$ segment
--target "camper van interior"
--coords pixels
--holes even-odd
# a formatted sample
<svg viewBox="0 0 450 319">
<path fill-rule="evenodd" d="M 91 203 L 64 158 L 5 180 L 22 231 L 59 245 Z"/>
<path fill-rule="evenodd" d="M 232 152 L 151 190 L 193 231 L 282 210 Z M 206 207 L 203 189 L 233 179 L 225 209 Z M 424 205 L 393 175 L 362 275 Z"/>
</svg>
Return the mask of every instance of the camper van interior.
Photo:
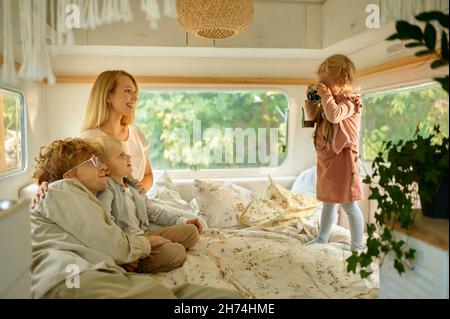
<svg viewBox="0 0 450 319">
<path fill-rule="evenodd" d="M 448 0 L 0 0 L 0 298 L 136 298 L 369 299 L 401 298 L 449 299 L 448 208 L 448 144 L 449 122 L 448 73 Z"/>
</svg>

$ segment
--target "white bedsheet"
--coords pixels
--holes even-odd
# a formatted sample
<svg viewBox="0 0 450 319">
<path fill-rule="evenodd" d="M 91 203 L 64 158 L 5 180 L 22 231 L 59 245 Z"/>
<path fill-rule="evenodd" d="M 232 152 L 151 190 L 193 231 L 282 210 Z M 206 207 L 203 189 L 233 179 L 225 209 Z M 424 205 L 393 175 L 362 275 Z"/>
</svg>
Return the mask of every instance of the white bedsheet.
<svg viewBox="0 0 450 319">
<path fill-rule="evenodd" d="M 163 273 L 152 275 L 170 287 L 187 282 L 208 286 L 236 289 L 245 297 L 250 298 L 377 298 L 379 285 L 378 280 L 378 268 L 374 262 L 373 268 L 374 274 L 368 279 L 362 280 L 358 274 L 347 274 L 345 260 L 352 253 L 346 249 L 347 244 L 342 242 L 349 242 L 349 231 L 337 225 L 332 236 L 330 244 L 319 244 L 306 246 L 302 245 L 316 234 L 317 226 L 312 223 L 303 225 L 301 234 L 296 228 L 285 226 L 266 228 L 255 227 L 239 229 L 209 229 L 201 237 L 200 243 L 191 249 L 183 266 L 168 273 Z"/>
</svg>

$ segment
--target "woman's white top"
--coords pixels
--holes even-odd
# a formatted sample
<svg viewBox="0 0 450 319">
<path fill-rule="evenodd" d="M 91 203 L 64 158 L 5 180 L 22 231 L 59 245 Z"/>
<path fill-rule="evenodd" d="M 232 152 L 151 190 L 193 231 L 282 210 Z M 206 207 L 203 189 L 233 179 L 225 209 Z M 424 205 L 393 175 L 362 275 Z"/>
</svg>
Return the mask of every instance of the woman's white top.
<svg viewBox="0 0 450 319">
<path fill-rule="evenodd" d="M 146 162 L 147 158 L 148 142 L 145 138 L 143 134 L 137 127 L 133 125 L 129 125 L 129 135 L 127 141 L 122 141 L 125 151 L 129 154 L 131 158 L 132 168 L 132 173 L 133 177 L 139 180 L 143 179 L 145 172 Z M 94 128 L 85 131 L 80 134 L 81 138 L 92 137 L 103 137 L 109 135 L 98 128 Z"/>
</svg>

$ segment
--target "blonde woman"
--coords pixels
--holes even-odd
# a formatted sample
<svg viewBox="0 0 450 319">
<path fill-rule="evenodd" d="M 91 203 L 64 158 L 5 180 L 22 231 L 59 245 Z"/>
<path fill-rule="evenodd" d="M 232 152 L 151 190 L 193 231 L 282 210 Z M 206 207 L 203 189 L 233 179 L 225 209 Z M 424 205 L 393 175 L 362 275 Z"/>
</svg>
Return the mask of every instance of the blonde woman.
<svg viewBox="0 0 450 319">
<path fill-rule="evenodd" d="M 356 251 L 363 250 L 363 232 L 364 228 L 362 212 L 355 202 L 364 198 L 361 182 L 359 178 L 358 157 L 359 134 L 362 108 L 361 96 L 353 91 L 353 84 L 355 69 L 353 62 L 344 55 L 333 55 L 322 62 L 318 69 L 318 82 L 313 86 L 320 98 L 320 104 L 314 104 L 310 101 L 305 102 L 307 117 L 317 123 L 314 138 L 317 155 L 317 198 L 324 202 L 322 211 L 319 235 L 308 244 L 327 243 L 333 227 L 337 221 L 337 204 L 341 205 L 349 218 L 351 237 L 351 250 Z"/>
<path fill-rule="evenodd" d="M 134 117 L 137 105 L 138 87 L 136 80 L 132 75 L 122 70 L 109 70 L 101 73 L 97 78 L 91 90 L 89 99 L 81 132 L 82 138 L 113 136 L 118 138 L 123 144 L 125 150 L 131 157 L 133 168 L 131 179 L 139 188 L 142 194 L 146 192 L 151 188 L 153 182 L 153 173 L 147 153 L 148 147 L 148 143 L 141 131 L 133 125 Z M 32 208 L 43 199 L 48 188 L 48 181 L 41 181 L 37 192 L 32 201 Z"/>
</svg>

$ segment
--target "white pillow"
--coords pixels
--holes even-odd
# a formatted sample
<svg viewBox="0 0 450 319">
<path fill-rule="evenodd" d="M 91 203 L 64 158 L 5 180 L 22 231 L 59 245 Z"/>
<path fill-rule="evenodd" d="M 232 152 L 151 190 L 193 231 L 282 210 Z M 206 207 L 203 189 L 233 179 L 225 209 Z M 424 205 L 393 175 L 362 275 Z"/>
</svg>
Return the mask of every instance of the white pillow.
<svg viewBox="0 0 450 319">
<path fill-rule="evenodd" d="M 194 195 L 197 200 L 199 211 L 199 215 L 205 219 L 209 227 L 218 228 L 226 228 L 243 225 L 238 218 L 238 214 L 243 212 L 247 207 L 257 196 L 257 194 L 249 190 L 234 184 L 218 181 L 198 180 L 194 180 Z"/>
<path fill-rule="evenodd" d="M 315 195 L 316 193 L 317 173 L 317 168 L 318 167 L 314 166 L 302 172 L 301 172 L 294 182 L 291 191 L 296 194 L 310 194 Z"/>
<path fill-rule="evenodd" d="M 194 198 L 190 203 L 182 199 L 175 186 L 170 178 L 168 173 L 165 170 L 155 181 L 152 187 L 147 194 L 148 198 L 156 205 L 168 211 L 182 216 L 188 219 L 198 218 L 204 229 L 208 228 L 206 221 L 200 216 L 198 216 L 199 210 L 196 200 Z"/>
</svg>

